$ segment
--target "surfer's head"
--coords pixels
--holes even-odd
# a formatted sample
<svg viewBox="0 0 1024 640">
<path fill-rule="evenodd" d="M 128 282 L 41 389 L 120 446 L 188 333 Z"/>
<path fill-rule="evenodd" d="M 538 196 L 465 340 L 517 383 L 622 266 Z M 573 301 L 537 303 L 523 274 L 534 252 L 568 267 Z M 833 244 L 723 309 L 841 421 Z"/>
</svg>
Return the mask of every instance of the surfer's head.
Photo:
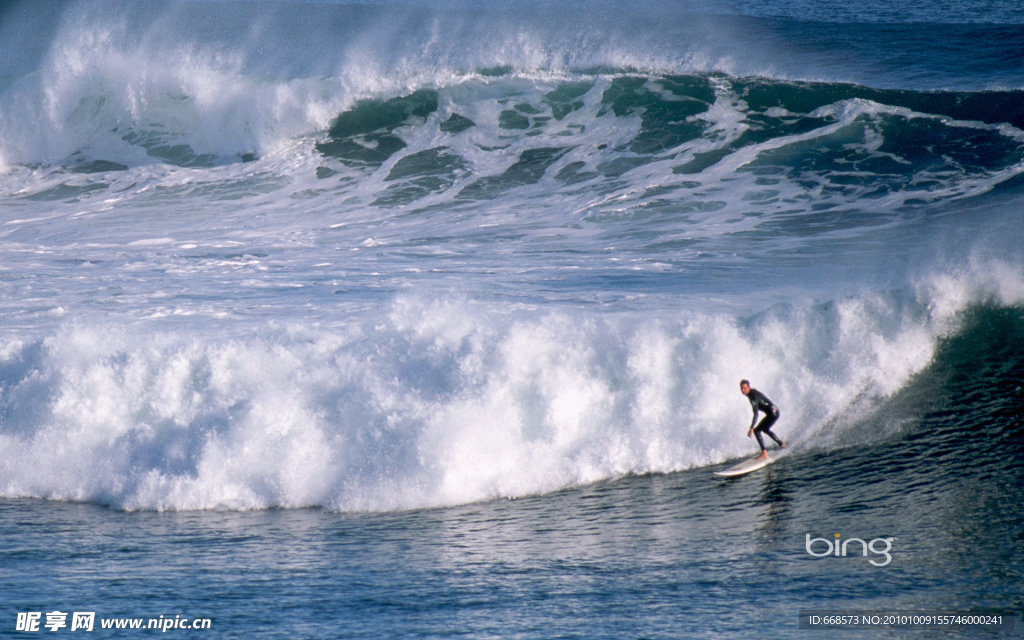
<svg viewBox="0 0 1024 640">
<path fill-rule="evenodd" d="M 748 380 L 745 379 L 740 381 L 740 389 L 743 395 L 748 395 L 750 391 L 750 384 Z"/>
</svg>

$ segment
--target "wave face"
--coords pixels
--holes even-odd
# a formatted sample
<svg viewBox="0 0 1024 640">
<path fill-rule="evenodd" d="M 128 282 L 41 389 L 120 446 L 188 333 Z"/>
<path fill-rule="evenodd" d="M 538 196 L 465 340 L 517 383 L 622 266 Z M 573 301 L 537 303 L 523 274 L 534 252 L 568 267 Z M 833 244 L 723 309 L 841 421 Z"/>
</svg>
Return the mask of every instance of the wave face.
<svg viewBox="0 0 1024 640">
<path fill-rule="evenodd" d="M 1019 58 L 1022 21 L 1015 6 L 919 7 L 913 27 L 867 5 L 739 2 L 715 15 L 696 5 L 651 2 L 640 12 L 618 4 L 515 3 L 499 8 L 411 3 L 71 3 L 42 14 L 31 2 L 4 6 L 0 28 L 0 164 L 0 447 L 0 495 L 95 501 L 128 509 L 245 509 L 316 506 L 340 510 L 402 510 L 540 493 L 628 474 L 674 472 L 745 455 L 749 410 L 736 385 L 746 377 L 784 408 L 780 431 L 799 448 L 833 450 L 858 439 L 903 438 L 918 425 L 913 399 L 943 370 L 1009 389 L 1012 370 L 973 372 L 947 345 L 981 342 L 993 317 L 1014 327 L 1024 296 L 1019 223 L 1024 165 L 1024 83 L 1008 61 Z"/>
</svg>

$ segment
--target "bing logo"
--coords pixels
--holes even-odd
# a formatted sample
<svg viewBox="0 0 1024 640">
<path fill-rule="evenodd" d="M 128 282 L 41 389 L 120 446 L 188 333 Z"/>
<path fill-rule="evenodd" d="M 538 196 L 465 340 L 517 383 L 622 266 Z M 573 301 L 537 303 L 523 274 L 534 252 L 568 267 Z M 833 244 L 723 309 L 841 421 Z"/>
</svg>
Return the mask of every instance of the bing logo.
<svg viewBox="0 0 1024 640">
<path fill-rule="evenodd" d="M 868 560 L 872 565 L 880 567 L 888 565 L 892 559 L 890 552 L 892 548 L 892 541 L 898 538 L 893 537 L 871 539 L 870 543 L 860 538 L 851 538 L 840 541 L 841 533 L 834 534 L 835 540 L 833 541 L 823 538 L 812 538 L 809 532 L 806 536 L 805 549 L 808 554 L 815 557 L 824 557 L 828 556 L 841 557 L 846 557 L 848 553 L 848 548 L 853 542 L 854 546 L 852 553 L 856 554 L 859 549 L 862 556 L 867 557 L 869 552 L 877 556 L 884 556 L 884 561 L 877 559 Z"/>
</svg>

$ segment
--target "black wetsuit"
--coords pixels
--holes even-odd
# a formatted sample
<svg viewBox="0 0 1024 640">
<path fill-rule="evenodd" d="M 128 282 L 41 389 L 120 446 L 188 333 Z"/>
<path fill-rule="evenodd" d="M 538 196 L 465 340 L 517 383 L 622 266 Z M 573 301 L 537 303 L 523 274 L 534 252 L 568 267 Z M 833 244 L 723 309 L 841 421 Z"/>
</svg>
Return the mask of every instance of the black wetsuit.
<svg viewBox="0 0 1024 640">
<path fill-rule="evenodd" d="M 779 410 L 765 395 L 751 387 L 747 396 L 753 409 L 753 418 L 751 426 L 763 452 L 765 448 L 761 434 L 764 433 L 771 437 L 775 442 L 782 446 L 783 442 L 774 434 L 770 430 L 779 417 Z M 754 425 L 757 421 L 759 411 L 764 412 L 765 416 L 756 427 Z"/>
</svg>

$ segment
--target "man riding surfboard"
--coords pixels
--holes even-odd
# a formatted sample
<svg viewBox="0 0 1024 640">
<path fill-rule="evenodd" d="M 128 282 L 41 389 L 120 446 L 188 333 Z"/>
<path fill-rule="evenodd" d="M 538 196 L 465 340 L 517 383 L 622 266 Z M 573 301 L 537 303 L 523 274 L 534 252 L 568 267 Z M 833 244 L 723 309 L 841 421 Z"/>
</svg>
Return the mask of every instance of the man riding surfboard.
<svg viewBox="0 0 1024 640">
<path fill-rule="evenodd" d="M 741 392 L 747 397 L 751 404 L 753 411 L 753 419 L 748 432 L 748 437 L 756 436 L 762 452 L 756 459 L 767 459 L 768 455 L 761 434 L 765 433 L 777 443 L 781 449 L 786 446 L 776 435 L 771 432 L 771 428 L 779 417 L 779 411 L 776 405 L 769 400 L 764 394 L 750 387 L 749 381 L 744 379 L 740 383 Z M 756 425 L 759 411 L 763 411 L 765 415 L 760 423 Z"/>
</svg>

